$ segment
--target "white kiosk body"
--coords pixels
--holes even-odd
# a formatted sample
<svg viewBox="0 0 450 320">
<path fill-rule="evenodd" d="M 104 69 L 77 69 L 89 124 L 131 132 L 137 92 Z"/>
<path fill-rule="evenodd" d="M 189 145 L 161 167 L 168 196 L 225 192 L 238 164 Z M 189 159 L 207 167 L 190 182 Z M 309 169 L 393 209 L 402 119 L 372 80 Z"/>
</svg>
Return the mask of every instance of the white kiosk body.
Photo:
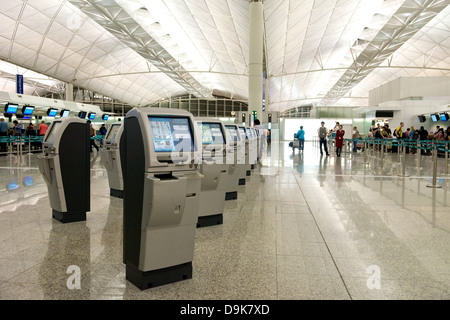
<svg viewBox="0 0 450 320">
<path fill-rule="evenodd" d="M 236 168 L 232 169 L 237 171 L 236 175 L 239 177 L 238 181 L 238 185 L 246 185 L 246 173 L 247 169 L 245 161 L 245 140 L 242 136 L 238 125 L 234 124 L 224 124 L 227 131 L 232 148 L 228 149 L 227 154 L 227 163 L 234 163 Z M 234 191 L 234 186 L 226 192 L 232 192 L 232 188 Z M 236 192 L 236 199 L 237 197 L 237 190 Z"/>
<path fill-rule="evenodd" d="M 199 209 L 197 227 L 202 227 L 221 224 L 223 223 L 223 214 L 225 202 L 226 187 L 229 179 L 228 170 L 228 165 L 226 162 L 226 143 L 227 143 L 224 124 L 219 120 L 215 120 L 210 118 L 196 118 L 197 123 L 202 138 L 203 152 L 203 160 L 200 171 L 203 176 L 201 186 Z"/>
<path fill-rule="evenodd" d="M 249 157 L 248 155 L 250 165 L 252 170 L 255 168 L 255 164 L 257 163 L 257 139 L 256 134 L 254 128 L 248 127 L 246 127 L 248 139 L 249 147 Z"/>
<path fill-rule="evenodd" d="M 120 155 L 120 140 L 122 135 L 123 129 L 122 123 L 115 123 L 110 126 L 105 136 L 104 142 L 104 146 L 101 150 L 101 159 L 102 163 L 106 169 L 108 174 L 108 181 L 110 189 L 110 195 L 119 198 L 123 198 L 123 178 L 121 162 Z"/>
<path fill-rule="evenodd" d="M 239 126 L 239 131 L 245 147 L 245 161 L 246 175 L 247 177 L 251 176 L 251 172 L 250 155 L 250 147 L 249 138 L 247 130 L 247 128 L 248 127 L 240 125 L 242 126 Z"/>
<path fill-rule="evenodd" d="M 202 175 L 198 172 L 201 161 L 201 140 L 193 115 L 185 110 L 162 108 L 134 108 L 128 112 L 125 118 L 120 148 L 124 183 L 124 245 L 124 262 L 126 266 L 126 279 L 142 290 L 186 279 L 192 278 L 192 263 L 194 252 L 195 229 L 197 223 Z"/>
<path fill-rule="evenodd" d="M 54 121 L 49 127 L 44 137 L 43 144 L 43 154 L 37 156 L 39 169 L 42 174 L 47 185 L 52 214 L 53 218 L 63 223 L 66 223 L 86 220 L 86 212 L 90 210 L 90 137 L 89 124 L 84 120 L 77 118 L 62 118 Z"/>
</svg>

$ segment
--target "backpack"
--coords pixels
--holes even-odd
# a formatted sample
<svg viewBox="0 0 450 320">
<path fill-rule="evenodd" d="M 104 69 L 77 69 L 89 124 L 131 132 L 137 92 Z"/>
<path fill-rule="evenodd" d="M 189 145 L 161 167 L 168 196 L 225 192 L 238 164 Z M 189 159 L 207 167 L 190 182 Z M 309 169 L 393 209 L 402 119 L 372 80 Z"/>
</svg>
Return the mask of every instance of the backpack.
<svg viewBox="0 0 450 320">
<path fill-rule="evenodd" d="M 415 130 L 412 136 L 413 141 L 414 140 L 418 140 L 419 136 L 418 132 L 416 131 Z"/>
</svg>

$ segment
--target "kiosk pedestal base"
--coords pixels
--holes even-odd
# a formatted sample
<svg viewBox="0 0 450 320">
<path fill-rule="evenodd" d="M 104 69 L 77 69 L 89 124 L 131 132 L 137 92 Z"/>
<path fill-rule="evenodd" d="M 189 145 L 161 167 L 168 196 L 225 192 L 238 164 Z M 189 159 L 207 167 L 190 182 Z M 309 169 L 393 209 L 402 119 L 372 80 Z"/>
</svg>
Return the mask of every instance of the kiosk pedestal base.
<svg viewBox="0 0 450 320">
<path fill-rule="evenodd" d="M 198 217 L 197 228 L 205 227 L 210 226 L 223 224 L 223 214 L 221 213 L 222 214 L 218 214 L 206 216 L 200 216 Z"/>
<path fill-rule="evenodd" d="M 225 195 L 225 201 L 232 200 L 236 200 L 238 197 L 238 192 L 236 191 L 232 192 L 227 192 Z"/>
<path fill-rule="evenodd" d="M 246 171 L 246 176 L 251 176 L 251 171 L 249 170 Z"/>
<path fill-rule="evenodd" d="M 54 219 L 59 221 L 62 223 L 66 223 L 82 221 L 86 221 L 86 212 L 60 212 L 56 210 L 52 209 L 52 215 Z"/>
<path fill-rule="evenodd" d="M 126 279 L 129 281 L 141 290 L 145 290 L 151 288 L 188 279 L 192 279 L 192 262 L 182 264 L 161 269 L 144 272 L 138 269 L 134 266 L 130 264 L 126 264 Z"/>
<path fill-rule="evenodd" d="M 252 171 L 255 167 L 255 165 L 253 163 L 251 166 Z"/>
<path fill-rule="evenodd" d="M 239 179 L 239 181 L 238 185 L 245 185 L 246 183 L 246 182 L 245 178 L 241 178 L 243 179 Z"/>
<path fill-rule="evenodd" d="M 110 189 L 110 195 L 115 197 L 123 199 L 123 190 L 119 190 L 111 188 Z"/>
</svg>

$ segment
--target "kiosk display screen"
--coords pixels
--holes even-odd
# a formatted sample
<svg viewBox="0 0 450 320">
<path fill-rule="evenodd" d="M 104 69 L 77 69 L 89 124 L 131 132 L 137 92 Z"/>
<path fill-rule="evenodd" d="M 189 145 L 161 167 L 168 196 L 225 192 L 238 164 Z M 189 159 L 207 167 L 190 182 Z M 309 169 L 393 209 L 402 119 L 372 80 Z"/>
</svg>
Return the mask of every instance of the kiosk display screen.
<svg viewBox="0 0 450 320">
<path fill-rule="evenodd" d="M 230 141 L 239 141 L 238 134 L 235 126 L 225 126 L 227 131 L 228 136 Z"/>
<path fill-rule="evenodd" d="M 18 109 L 19 105 L 15 104 L 6 104 L 5 107 L 5 113 L 10 114 L 16 114 Z"/>
<path fill-rule="evenodd" d="M 212 123 L 198 122 L 198 125 L 202 135 L 202 144 L 216 144 L 220 145 L 225 143 L 223 134 L 221 126 L 219 123 Z"/>
<path fill-rule="evenodd" d="M 433 122 L 437 122 L 439 119 L 437 114 L 431 114 L 430 116 Z"/>
<path fill-rule="evenodd" d="M 46 140 L 45 138 L 45 142 L 52 143 L 53 143 L 55 135 L 56 129 L 58 127 L 61 122 L 53 122 L 52 127 L 51 125 L 50 132 L 48 134 Z"/>
<path fill-rule="evenodd" d="M 164 117 L 148 116 L 149 120 L 153 139 L 154 148 L 155 152 L 169 152 L 173 151 L 194 152 L 194 142 L 192 138 L 192 133 L 189 119 L 184 117 Z"/>
<path fill-rule="evenodd" d="M 246 140 L 246 135 L 245 128 L 241 127 L 239 127 L 239 131 L 241 136 L 241 140 L 244 141 Z"/>
<path fill-rule="evenodd" d="M 24 106 L 22 110 L 23 115 L 32 115 L 33 112 L 35 108 L 34 106 Z"/>
<path fill-rule="evenodd" d="M 249 138 L 253 138 L 253 136 L 250 128 L 247 128 L 247 134 Z"/>
<path fill-rule="evenodd" d="M 60 115 L 62 116 L 60 117 L 68 117 L 70 113 L 70 110 L 62 110 Z"/>
<path fill-rule="evenodd" d="M 120 125 L 112 125 L 105 139 L 110 140 L 115 140 L 115 138 L 120 127 Z"/>
</svg>

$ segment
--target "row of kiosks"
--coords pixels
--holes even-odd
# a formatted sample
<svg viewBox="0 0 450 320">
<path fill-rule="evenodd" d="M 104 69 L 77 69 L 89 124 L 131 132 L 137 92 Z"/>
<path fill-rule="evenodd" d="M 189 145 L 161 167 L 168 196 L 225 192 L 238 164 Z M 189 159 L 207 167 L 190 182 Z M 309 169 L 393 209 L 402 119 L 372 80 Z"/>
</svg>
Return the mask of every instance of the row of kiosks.
<svg viewBox="0 0 450 320">
<path fill-rule="evenodd" d="M 78 118 L 62 118 L 64 119 L 54 121 L 49 127 L 43 139 L 43 154 L 37 156 L 39 169 L 47 185 L 50 203 L 53 218 L 63 223 L 82 221 L 86 220 L 86 214 L 90 209 L 90 142 L 89 144 L 90 133 L 89 126 L 86 121 Z"/>
</svg>

